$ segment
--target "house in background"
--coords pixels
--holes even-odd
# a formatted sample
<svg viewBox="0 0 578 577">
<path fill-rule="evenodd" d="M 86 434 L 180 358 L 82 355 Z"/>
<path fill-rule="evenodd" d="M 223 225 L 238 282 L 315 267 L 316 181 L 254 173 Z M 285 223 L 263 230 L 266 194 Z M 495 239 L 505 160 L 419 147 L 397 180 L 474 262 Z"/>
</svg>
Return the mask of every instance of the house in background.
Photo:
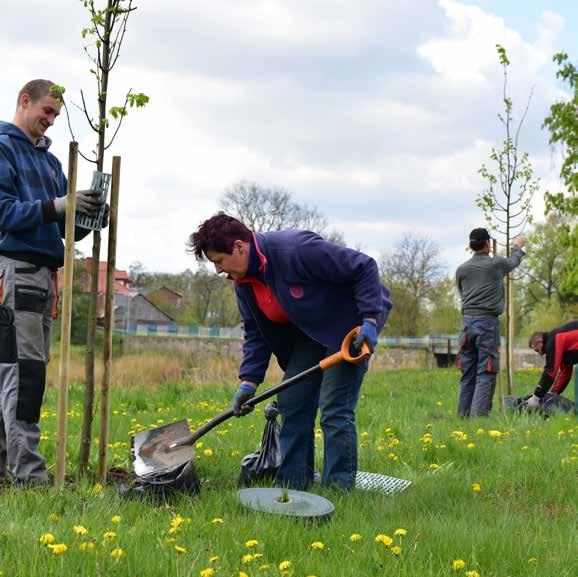
<svg viewBox="0 0 578 577">
<path fill-rule="evenodd" d="M 180 309 L 182 304 L 183 295 L 163 285 L 162 287 L 146 292 L 147 298 L 155 302 L 168 309 Z"/>
<path fill-rule="evenodd" d="M 115 329 L 130 331 L 136 330 L 136 324 L 143 324 L 170 325 L 174 323 L 174 318 L 162 310 L 143 294 L 131 288 L 132 281 L 126 271 L 116 269 L 114 277 L 114 321 Z M 102 325 L 104 320 L 107 269 L 107 262 L 99 262 L 97 304 L 97 324 Z M 92 258 L 75 260 L 75 269 L 79 275 L 83 293 L 89 293 L 91 288 L 90 272 L 92 264 Z M 59 286 L 63 286 L 61 276 L 64 270 L 59 268 Z"/>
</svg>

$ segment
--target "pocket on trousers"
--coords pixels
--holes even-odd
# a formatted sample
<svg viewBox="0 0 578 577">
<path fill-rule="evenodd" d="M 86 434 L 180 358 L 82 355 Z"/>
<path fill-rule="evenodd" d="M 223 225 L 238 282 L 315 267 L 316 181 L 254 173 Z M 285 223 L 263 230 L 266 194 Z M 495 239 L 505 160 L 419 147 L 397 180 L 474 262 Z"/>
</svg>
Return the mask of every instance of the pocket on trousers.
<svg viewBox="0 0 578 577">
<path fill-rule="evenodd" d="M 499 372 L 499 353 L 496 351 L 489 351 L 486 362 L 486 372 L 491 374 L 495 374 Z"/>
<path fill-rule="evenodd" d="M 30 285 L 15 285 L 14 299 L 15 303 L 15 310 L 19 311 L 32 312 L 42 314 L 44 311 L 48 297 L 48 291 L 45 289 Z"/>
<path fill-rule="evenodd" d="M 41 409 L 45 388 L 45 364 L 43 361 L 31 360 L 19 360 L 19 373 L 18 396 L 16 415 L 16 419 L 29 423 L 39 423 Z"/>
<path fill-rule="evenodd" d="M 0 304 L 0 363 L 5 363 L 12 364 L 17 362 L 17 352 L 16 331 L 14 325 L 14 313 L 11 308 L 10 308 Z"/>
</svg>

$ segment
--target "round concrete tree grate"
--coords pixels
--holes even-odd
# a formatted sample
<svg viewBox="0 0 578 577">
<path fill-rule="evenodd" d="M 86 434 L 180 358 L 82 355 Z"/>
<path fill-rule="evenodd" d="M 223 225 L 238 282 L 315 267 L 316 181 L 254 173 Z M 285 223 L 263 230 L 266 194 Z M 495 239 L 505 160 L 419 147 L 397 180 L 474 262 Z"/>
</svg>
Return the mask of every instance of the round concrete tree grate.
<svg viewBox="0 0 578 577">
<path fill-rule="evenodd" d="M 334 506 L 330 501 L 320 496 L 306 492 L 276 488 L 246 488 L 238 491 L 240 502 L 245 506 L 257 511 L 302 518 L 328 519 L 334 511 Z"/>
</svg>

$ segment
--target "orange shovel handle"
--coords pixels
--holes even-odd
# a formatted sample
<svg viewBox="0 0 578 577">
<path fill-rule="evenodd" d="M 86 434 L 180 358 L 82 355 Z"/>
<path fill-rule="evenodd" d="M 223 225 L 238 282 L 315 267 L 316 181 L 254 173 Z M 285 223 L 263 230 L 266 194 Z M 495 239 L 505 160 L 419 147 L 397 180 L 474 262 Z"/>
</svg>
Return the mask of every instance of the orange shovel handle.
<svg viewBox="0 0 578 577">
<path fill-rule="evenodd" d="M 363 342 L 358 355 L 355 356 L 351 355 L 351 348 L 354 340 L 360 332 L 361 327 L 354 327 L 344 338 L 341 346 L 341 350 L 320 361 L 319 366 L 323 371 L 338 364 L 339 362 L 344 361 L 355 364 L 359 364 L 371 356 L 371 351 L 365 341 Z"/>
</svg>

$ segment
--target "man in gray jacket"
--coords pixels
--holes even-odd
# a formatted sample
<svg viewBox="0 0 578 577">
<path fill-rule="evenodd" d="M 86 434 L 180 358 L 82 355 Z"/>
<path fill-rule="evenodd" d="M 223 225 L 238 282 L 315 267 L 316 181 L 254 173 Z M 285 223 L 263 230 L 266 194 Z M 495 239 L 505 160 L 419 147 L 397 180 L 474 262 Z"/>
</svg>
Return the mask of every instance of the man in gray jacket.
<svg viewBox="0 0 578 577">
<path fill-rule="evenodd" d="M 504 307 L 504 297 L 503 278 L 511 271 L 519 265 L 524 254 L 522 250 L 524 243 L 523 237 L 518 237 L 513 241 L 510 257 L 491 257 L 490 235 L 485 228 L 477 228 L 471 231 L 469 245 L 474 254 L 470 259 L 459 266 L 456 272 L 456 283 L 462 302 L 462 309 L 463 320 L 460 335 L 460 350 L 458 364 L 462 373 L 458 405 L 458 415 L 463 417 L 488 415 L 491 411 L 497 373 L 499 369 L 499 346 L 500 342 L 499 317 Z"/>
</svg>

